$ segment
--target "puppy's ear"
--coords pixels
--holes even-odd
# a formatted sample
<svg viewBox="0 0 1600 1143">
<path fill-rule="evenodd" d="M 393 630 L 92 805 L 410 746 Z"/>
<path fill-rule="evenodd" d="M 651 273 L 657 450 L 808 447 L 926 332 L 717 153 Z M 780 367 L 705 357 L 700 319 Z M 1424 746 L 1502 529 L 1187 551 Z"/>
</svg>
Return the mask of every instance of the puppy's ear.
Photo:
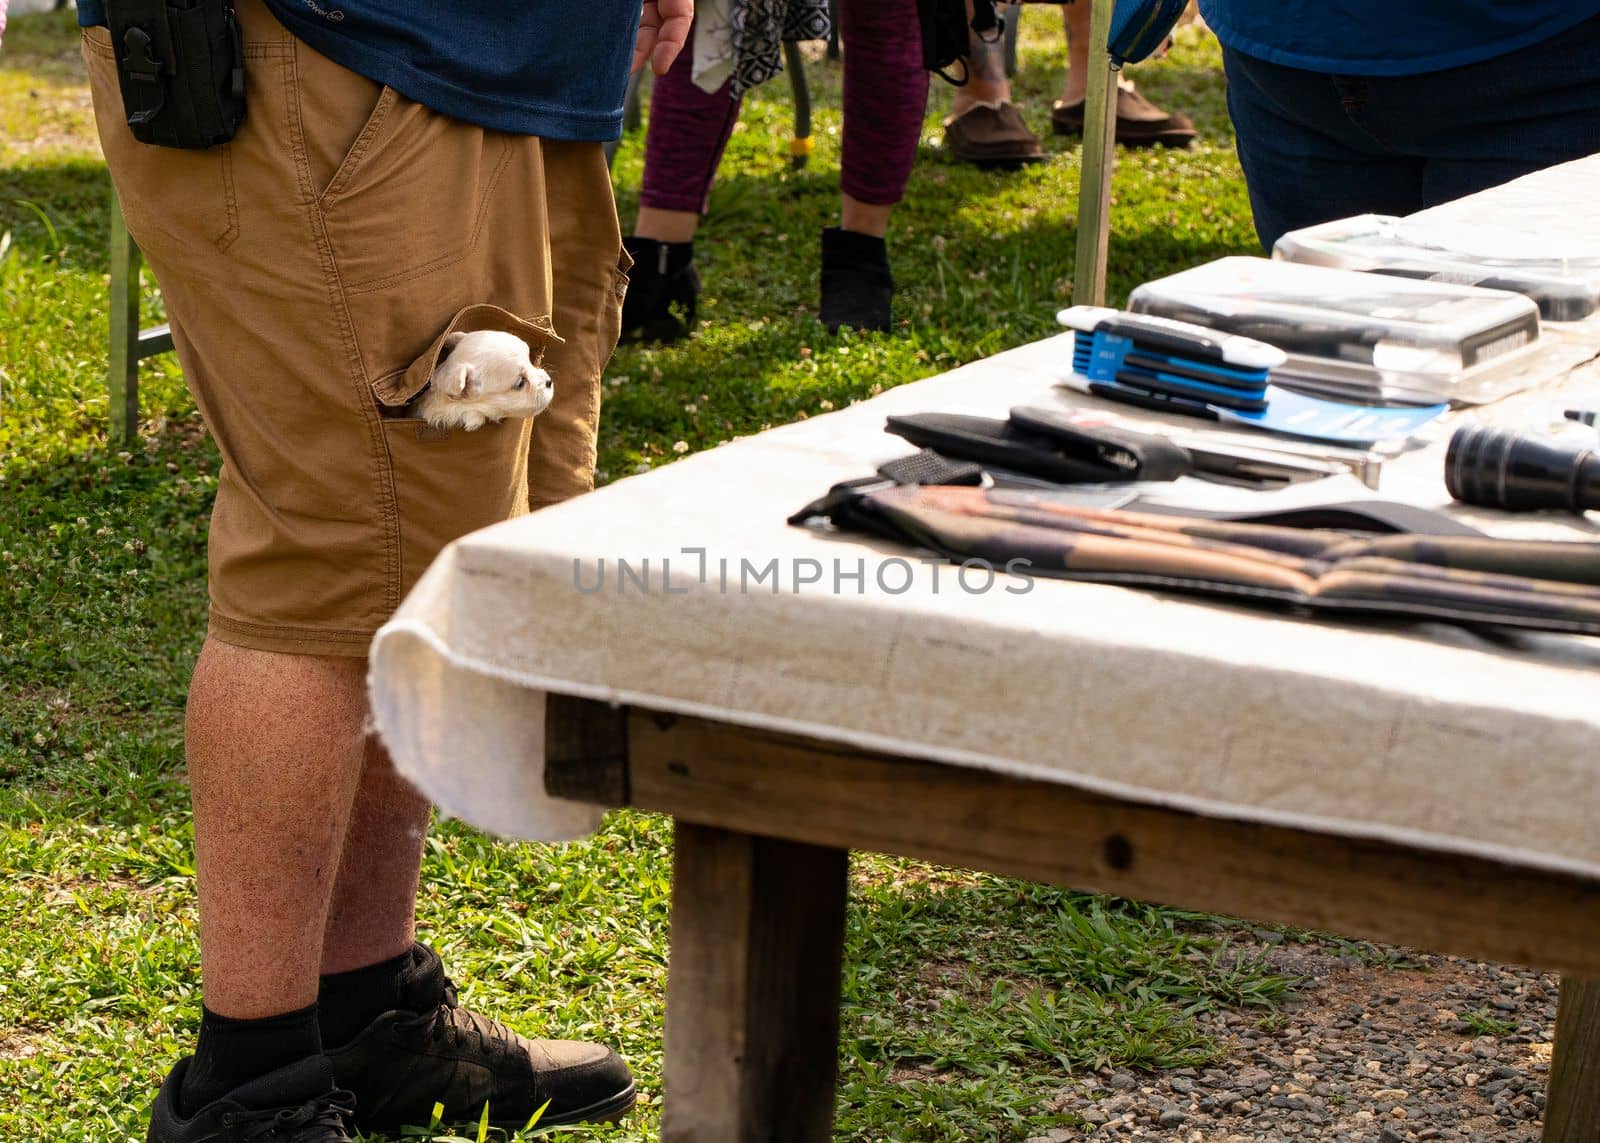
<svg viewBox="0 0 1600 1143">
<path fill-rule="evenodd" d="M 482 387 L 476 378 L 473 366 L 469 364 L 463 366 L 458 373 L 452 396 L 459 398 L 463 398 L 476 395 Z"/>
<path fill-rule="evenodd" d="M 436 363 L 442 363 L 452 352 L 461 341 L 467 336 L 466 332 L 460 331 L 448 333 L 441 345 Z"/>
</svg>

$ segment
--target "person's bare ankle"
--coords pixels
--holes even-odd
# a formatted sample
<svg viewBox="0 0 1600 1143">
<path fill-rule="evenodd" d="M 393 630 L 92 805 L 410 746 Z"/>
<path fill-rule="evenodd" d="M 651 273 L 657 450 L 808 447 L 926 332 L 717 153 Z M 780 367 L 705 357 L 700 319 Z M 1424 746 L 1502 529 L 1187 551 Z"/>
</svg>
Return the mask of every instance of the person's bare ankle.
<svg viewBox="0 0 1600 1143">
<path fill-rule="evenodd" d="M 979 93 L 973 93 L 963 89 L 957 91 L 952 101 L 950 119 L 958 118 L 973 108 L 980 105 L 996 108 L 1009 101 L 1009 91 L 1001 97 L 992 98 Z"/>
<path fill-rule="evenodd" d="M 633 232 L 634 236 L 669 243 L 681 243 L 692 242 L 695 237 L 700 219 L 699 213 L 689 211 L 671 210 L 641 206 Z"/>
</svg>

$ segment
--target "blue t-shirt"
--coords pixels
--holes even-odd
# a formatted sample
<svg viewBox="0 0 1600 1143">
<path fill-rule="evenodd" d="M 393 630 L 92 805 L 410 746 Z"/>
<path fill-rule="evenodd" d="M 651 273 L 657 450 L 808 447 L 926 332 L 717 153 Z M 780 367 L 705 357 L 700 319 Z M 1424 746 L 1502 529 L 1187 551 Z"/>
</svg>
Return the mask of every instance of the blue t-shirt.
<svg viewBox="0 0 1600 1143">
<path fill-rule="evenodd" d="M 273 13 L 297 38 L 336 62 L 438 112 L 493 129 L 563 140 L 600 141 L 619 138 L 628 71 L 640 13 L 640 0 L 585 0 L 581 3 L 490 0 L 455 0 L 448 4 L 401 4 L 386 0 L 266 0 Z M 79 0 L 80 25 L 104 25 L 104 0 Z"/>
<path fill-rule="evenodd" d="M 1238 52 L 1286 66 L 1333 74 L 1388 76 L 1421 74 L 1480 62 L 1551 38 L 1600 13 L 1600 0 L 1200 0 L 1201 13 L 1220 41 Z"/>
</svg>

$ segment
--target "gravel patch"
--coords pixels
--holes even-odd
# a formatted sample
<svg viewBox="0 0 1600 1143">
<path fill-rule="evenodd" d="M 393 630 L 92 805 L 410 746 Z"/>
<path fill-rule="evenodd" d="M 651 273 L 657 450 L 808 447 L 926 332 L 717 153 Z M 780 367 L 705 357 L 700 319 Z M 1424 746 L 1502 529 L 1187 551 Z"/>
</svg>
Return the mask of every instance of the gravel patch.
<svg viewBox="0 0 1600 1143">
<path fill-rule="evenodd" d="M 1146 1139 L 1188 1143 L 1253 1143 L 1300 1139 L 1322 1143 L 1404 1143 L 1435 1140 L 1480 1143 L 1538 1143 L 1556 1015 L 1557 978 L 1550 973 L 1366 945 L 1302 943 L 1265 931 L 1241 934 L 1267 956 L 1275 970 L 1305 978 L 1300 991 L 1270 1015 L 1231 1011 L 1204 1015 L 1200 1019 L 1226 1051 L 1213 1065 L 1152 1074 L 1110 1069 L 1076 1078 L 1055 1093 L 1049 1108 L 1084 1121 L 1034 1136 L 1029 1143 Z"/>
</svg>

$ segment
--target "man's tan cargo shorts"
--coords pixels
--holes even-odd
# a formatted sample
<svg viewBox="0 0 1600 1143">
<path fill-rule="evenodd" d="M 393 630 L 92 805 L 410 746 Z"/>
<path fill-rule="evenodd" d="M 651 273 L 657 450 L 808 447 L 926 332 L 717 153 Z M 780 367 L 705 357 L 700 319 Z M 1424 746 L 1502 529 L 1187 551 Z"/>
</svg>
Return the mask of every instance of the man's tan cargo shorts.
<svg viewBox="0 0 1600 1143">
<path fill-rule="evenodd" d="M 601 372 L 616 342 L 625 262 L 602 146 L 498 133 L 441 115 L 341 67 L 294 39 L 257 0 L 239 0 L 247 73 L 248 118 L 231 144 L 193 153 L 139 144 L 127 129 L 107 30 L 86 29 L 84 46 L 101 140 L 128 225 L 161 283 L 181 365 L 224 460 L 210 532 L 210 636 L 232 644 L 271 651 L 358 656 L 440 548 L 466 532 L 587 490 L 592 484 Z M 426 383 L 436 347 L 451 328 L 504 328 L 524 336 L 556 382 L 554 402 L 539 418 L 443 432 L 395 414 Z"/>
</svg>

